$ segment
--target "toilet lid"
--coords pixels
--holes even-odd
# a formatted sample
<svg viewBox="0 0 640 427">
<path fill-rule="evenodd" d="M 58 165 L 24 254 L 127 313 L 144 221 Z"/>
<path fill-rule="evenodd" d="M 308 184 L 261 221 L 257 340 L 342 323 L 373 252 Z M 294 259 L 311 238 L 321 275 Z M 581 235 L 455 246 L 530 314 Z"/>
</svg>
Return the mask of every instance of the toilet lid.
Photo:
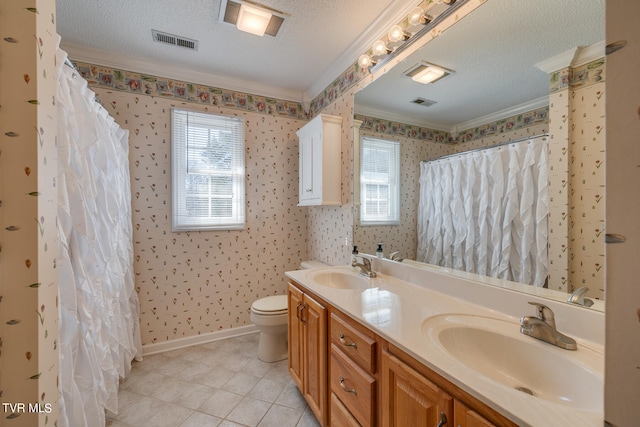
<svg viewBox="0 0 640 427">
<path fill-rule="evenodd" d="M 276 296 L 269 296 L 258 300 L 253 303 L 251 307 L 253 311 L 263 314 L 279 314 L 283 313 L 287 311 L 287 295 L 278 295 Z"/>
</svg>

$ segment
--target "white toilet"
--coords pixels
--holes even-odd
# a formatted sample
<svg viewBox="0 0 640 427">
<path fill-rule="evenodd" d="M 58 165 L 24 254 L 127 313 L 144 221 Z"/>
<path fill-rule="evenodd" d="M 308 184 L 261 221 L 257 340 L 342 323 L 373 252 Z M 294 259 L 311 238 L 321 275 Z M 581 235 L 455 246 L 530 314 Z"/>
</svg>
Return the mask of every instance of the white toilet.
<svg viewBox="0 0 640 427">
<path fill-rule="evenodd" d="M 287 306 L 288 303 L 286 295 L 278 295 L 276 296 L 270 296 L 256 300 L 251 306 L 250 319 L 260 332 L 258 352 L 258 358 L 265 362 L 274 362 L 288 358 L 287 341 L 288 311 Z M 302 261 L 300 268 L 305 269 L 322 267 L 326 267 L 327 265 L 317 261 Z"/>
</svg>

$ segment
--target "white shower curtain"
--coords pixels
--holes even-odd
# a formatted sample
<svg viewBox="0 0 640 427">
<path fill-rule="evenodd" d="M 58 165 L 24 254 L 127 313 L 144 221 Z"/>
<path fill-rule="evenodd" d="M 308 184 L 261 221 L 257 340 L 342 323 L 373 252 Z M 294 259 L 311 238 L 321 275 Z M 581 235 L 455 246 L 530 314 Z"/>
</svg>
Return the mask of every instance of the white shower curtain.
<svg viewBox="0 0 640 427">
<path fill-rule="evenodd" d="M 418 211 L 418 238 L 417 259 L 422 262 L 543 287 L 547 278 L 548 265 L 547 254 L 548 181 L 547 164 L 547 136 L 539 136 L 525 141 L 453 156 L 439 160 L 421 163 L 419 204 Z"/>
<path fill-rule="evenodd" d="M 134 287 L 130 187 L 128 163 L 128 132 L 120 128 L 95 99 L 95 95 L 76 71 L 65 65 L 66 53 L 58 48 L 57 56 L 58 86 L 56 103 L 58 118 L 58 215 L 59 327 L 60 363 L 59 390 L 60 426 L 105 426 L 105 409 L 117 413 L 117 395 L 119 380 L 130 371 L 132 358 L 142 355 L 139 325 L 139 303 Z"/>
</svg>

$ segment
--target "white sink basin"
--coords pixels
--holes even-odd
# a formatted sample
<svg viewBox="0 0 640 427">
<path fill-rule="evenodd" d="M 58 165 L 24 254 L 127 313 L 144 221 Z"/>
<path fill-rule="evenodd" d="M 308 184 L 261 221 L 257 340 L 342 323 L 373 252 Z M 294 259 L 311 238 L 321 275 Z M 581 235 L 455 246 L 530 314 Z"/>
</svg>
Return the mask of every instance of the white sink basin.
<svg viewBox="0 0 640 427">
<path fill-rule="evenodd" d="M 312 274 L 308 277 L 320 285 L 340 289 L 365 289 L 371 287 L 371 279 L 366 278 L 356 273 L 347 271 L 325 270 L 320 270 Z"/>
<path fill-rule="evenodd" d="M 519 324 L 481 316 L 455 314 L 437 316 L 426 320 L 423 325 L 423 332 L 433 341 L 440 351 L 447 353 L 453 360 L 489 380 L 509 389 L 517 390 L 547 401 L 590 410 L 603 410 L 603 373 L 604 361 L 602 355 L 579 344 L 576 351 L 564 350 L 519 333 Z"/>
</svg>

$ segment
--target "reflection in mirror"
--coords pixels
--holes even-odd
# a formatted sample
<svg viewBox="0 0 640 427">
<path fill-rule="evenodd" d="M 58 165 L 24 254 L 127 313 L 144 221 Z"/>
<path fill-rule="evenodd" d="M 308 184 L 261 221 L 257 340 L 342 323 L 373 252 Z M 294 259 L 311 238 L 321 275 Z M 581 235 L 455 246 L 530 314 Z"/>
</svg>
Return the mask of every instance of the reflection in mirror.
<svg viewBox="0 0 640 427">
<path fill-rule="evenodd" d="M 548 279 L 544 289 L 515 285 L 519 290 L 540 294 L 548 293 L 551 298 L 565 300 L 573 291 L 585 286 L 591 288 L 586 295 L 591 299 L 604 299 L 604 108 L 604 0 L 585 0 L 518 2 L 506 0 L 490 0 L 356 94 L 355 118 L 361 122 L 354 143 L 358 145 L 361 137 L 377 138 L 400 142 L 401 172 L 400 182 L 401 208 L 399 225 L 367 226 L 360 224 L 358 211 L 355 216 L 354 242 L 362 252 L 374 253 L 378 242 L 384 242 L 385 255 L 400 250 L 399 259 L 416 260 L 418 246 L 417 219 L 418 214 L 420 161 L 434 160 L 440 157 L 549 133 L 548 164 Z M 425 61 L 449 70 L 450 74 L 434 83 L 423 85 L 407 77 L 406 73 Z M 356 153 L 354 164 L 356 181 L 354 199 L 358 202 L 360 195 L 358 181 L 360 161 Z M 598 301 L 593 307 L 600 309 L 604 305 Z"/>
</svg>

